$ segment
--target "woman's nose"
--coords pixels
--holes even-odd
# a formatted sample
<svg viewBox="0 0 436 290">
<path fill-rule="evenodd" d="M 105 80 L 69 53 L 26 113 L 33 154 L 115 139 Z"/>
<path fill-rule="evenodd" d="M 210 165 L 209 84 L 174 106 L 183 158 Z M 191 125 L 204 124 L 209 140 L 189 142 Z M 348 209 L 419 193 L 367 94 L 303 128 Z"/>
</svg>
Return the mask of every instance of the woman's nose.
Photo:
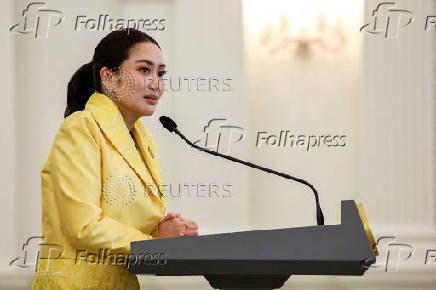
<svg viewBox="0 0 436 290">
<path fill-rule="evenodd" d="M 159 85 L 160 86 L 158 77 L 153 75 L 154 76 L 149 76 L 146 80 L 146 86 L 147 88 L 152 90 L 155 91 L 159 89 Z"/>
</svg>

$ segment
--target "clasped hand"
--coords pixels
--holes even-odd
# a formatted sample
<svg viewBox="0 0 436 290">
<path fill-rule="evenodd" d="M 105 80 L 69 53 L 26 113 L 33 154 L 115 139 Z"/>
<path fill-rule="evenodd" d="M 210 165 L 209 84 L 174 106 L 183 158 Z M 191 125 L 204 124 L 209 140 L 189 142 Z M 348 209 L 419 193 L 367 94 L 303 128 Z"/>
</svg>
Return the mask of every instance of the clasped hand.
<svg viewBox="0 0 436 290">
<path fill-rule="evenodd" d="M 165 216 L 159 224 L 158 233 L 158 238 L 164 238 L 186 236 L 198 236 L 198 226 L 195 221 L 189 220 L 182 218 L 180 214 L 170 212 Z"/>
</svg>

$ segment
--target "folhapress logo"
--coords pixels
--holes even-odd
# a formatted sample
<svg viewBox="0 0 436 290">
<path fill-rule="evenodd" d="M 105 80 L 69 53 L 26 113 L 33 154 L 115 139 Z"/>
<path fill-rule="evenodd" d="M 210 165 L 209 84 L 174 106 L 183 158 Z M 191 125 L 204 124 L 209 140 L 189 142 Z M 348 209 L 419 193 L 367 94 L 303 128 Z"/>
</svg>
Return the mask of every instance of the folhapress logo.
<svg viewBox="0 0 436 290">
<path fill-rule="evenodd" d="M 27 268 L 31 267 L 35 267 L 35 271 L 40 258 L 51 259 L 58 259 L 62 257 L 64 253 L 64 248 L 58 244 L 46 243 L 45 237 L 41 236 L 32 236 L 23 244 L 22 248 L 22 252 L 20 256 L 10 261 L 9 265 L 12 267 Z M 48 253 L 48 257 L 40 257 L 40 251 L 44 248 L 46 253 Z"/>
<path fill-rule="evenodd" d="M 382 236 L 377 241 L 377 247 L 382 248 L 381 255 L 377 260 L 376 264 L 371 265 L 371 268 L 384 268 L 384 272 L 398 272 L 400 263 L 404 261 L 408 260 L 412 258 L 415 252 L 415 248 L 409 244 L 403 243 L 396 243 L 396 236 Z M 387 247 L 385 252 L 384 247 Z"/>
<path fill-rule="evenodd" d="M 293 134 L 288 130 L 281 130 L 279 134 L 271 134 L 266 131 L 259 131 L 257 134 L 256 147 L 261 147 L 265 145 L 269 147 L 297 147 L 306 148 L 307 151 L 316 149 L 324 146 L 329 147 L 344 147 L 346 144 L 346 135 L 338 135 L 340 134 L 333 135 L 329 134 L 325 135 L 313 135 Z"/>
<path fill-rule="evenodd" d="M 214 150 L 217 152 L 224 151 L 219 149 L 223 149 L 225 150 L 223 153 L 229 154 L 231 146 L 236 143 L 242 140 L 245 135 L 245 130 L 241 127 L 229 125 L 226 125 L 226 119 L 211 119 L 208 124 L 204 128 L 204 132 L 205 134 L 203 138 L 194 142 L 195 144 L 201 141 L 205 141 L 203 147 Z M 220 146 L 223 144 L 224 142 L 224 146 Z"/>
<path fill-rule="evenodd" d="M 50 28 L 60 25 L 64 20 L 64 15 L 60 10 L 47 9 L 46 3 L 42 2 L 32 2 L 23 10 L 22 14 L 22 18 L 20 22 L 12 26 L 10 29 L 11 32 L 19 34 L 27 34 L 34 33 L 34 38 L 47 38 Z"/>
<path fill-rule="evenodd" d="M 394 9 L 397 5 L 393 2 L 384 2 L 379 4 L 372 14 L 373 18 L 372 21 L 366 24 L 360 28 L 360 31 L 364 30 L 366 32 L 372 34 L 383 34 L 385 38 L 398 38 L 399 34 L 400 28 L 409 25 L 415 18 L 412 12 L 407 10 L 398 9 Z"/>
</svg>

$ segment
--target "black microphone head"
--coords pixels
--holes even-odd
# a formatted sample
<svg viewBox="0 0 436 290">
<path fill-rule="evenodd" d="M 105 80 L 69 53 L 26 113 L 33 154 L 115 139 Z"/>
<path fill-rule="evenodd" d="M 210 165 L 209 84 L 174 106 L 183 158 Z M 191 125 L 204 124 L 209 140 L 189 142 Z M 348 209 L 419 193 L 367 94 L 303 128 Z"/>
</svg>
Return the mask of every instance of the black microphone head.
<svg viewBox="0 0 436 290">
<path fill-rule="evenodd" d="M 165 128 L 171 132 L 173 132 L 177 127 L 176 123 L 170 118 L 166 116 L 161 116 L 159 119 L 164 128 Z"/>
</svg>

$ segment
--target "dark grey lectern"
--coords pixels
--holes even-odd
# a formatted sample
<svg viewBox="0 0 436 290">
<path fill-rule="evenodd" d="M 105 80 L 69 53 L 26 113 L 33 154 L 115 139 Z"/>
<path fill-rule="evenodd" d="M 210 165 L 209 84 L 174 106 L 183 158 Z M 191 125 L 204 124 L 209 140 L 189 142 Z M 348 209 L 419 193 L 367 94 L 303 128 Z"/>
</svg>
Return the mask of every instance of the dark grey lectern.
<svg viewBox="0 0 436 290">
<path fill-rule="evenodd" d="M 292 275 L 362 275 L 376 260 L 377 250 L 362 207 L 357 207 L 353 200 L 342 201 L 341 208 L 341 224 L 269 230 L 257 230 L 198 236 L 139 241 L 131 243 L 131 256 L 129 262 L 129 271 L 135 274 L 150 274 L 170 276 L 187 275 L 203 275 L 214 289 L 273 289 L 282 287 L 285 281 Z"/>
</svg>

